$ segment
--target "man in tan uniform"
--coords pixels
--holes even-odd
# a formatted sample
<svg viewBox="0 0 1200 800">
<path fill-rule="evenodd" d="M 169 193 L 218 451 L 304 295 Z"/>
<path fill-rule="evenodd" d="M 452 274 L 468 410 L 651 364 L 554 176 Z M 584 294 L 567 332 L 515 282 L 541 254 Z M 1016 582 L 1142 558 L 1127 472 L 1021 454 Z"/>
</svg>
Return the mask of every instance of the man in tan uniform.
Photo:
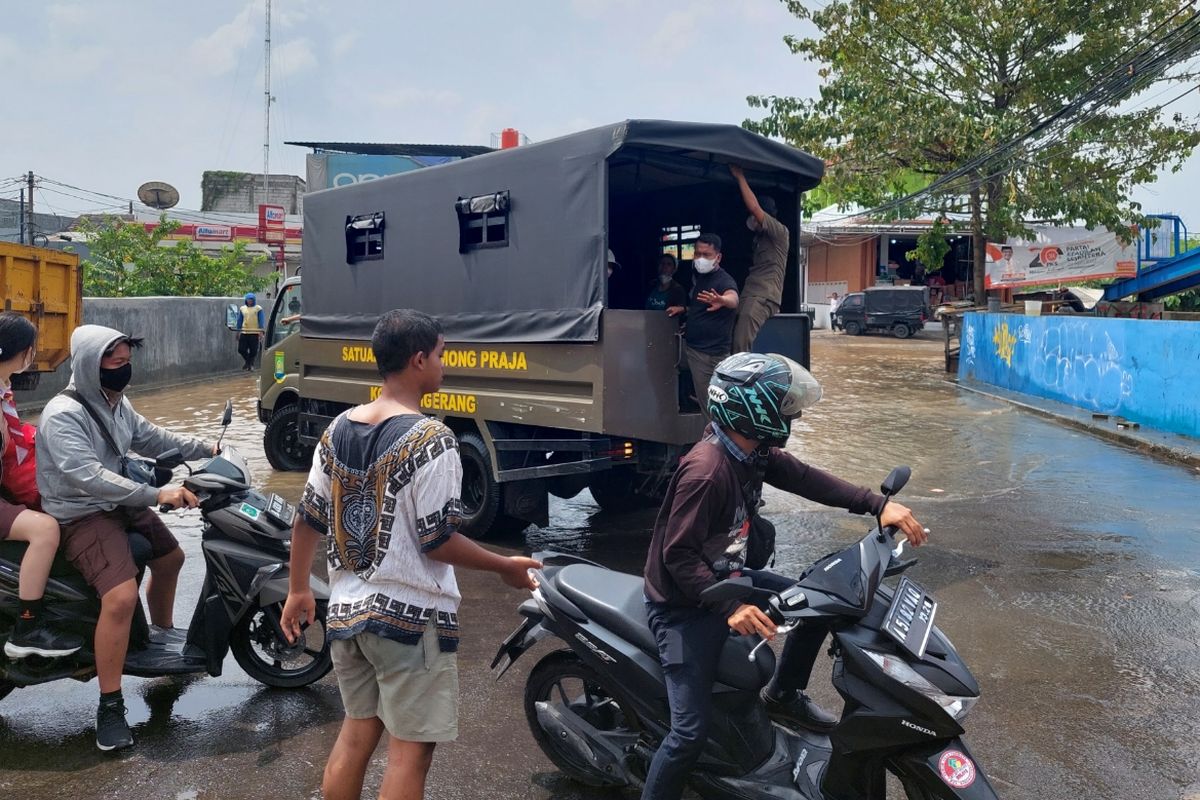
<svg viewBox="0 0 1200 800">
<path fill-rule="evenodd" d="M 783 288 L 785 268 L 790 238 L 788 229 L 774 216 L 777 212 L 772 198 L 766 195 L 760 201 L 748 185 L 740 166 L 730 165 L 730 172 L 738 183 L 743 201 L 750 214 L 746 224 L 755 232 L 752 264 L 741 294 L 732 341 L 733 353 L 751 351 L 756 337 L 763 324 L 779 311 Z"/>
</svg>

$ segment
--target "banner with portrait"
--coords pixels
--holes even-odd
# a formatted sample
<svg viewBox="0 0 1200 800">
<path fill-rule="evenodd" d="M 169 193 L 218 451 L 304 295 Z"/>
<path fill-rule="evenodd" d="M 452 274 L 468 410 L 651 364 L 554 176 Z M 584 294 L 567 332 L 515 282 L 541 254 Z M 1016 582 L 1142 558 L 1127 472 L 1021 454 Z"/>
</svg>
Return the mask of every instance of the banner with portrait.
<svg viewBox="0 0 1200 800">
<path fill-rule="evenodd" d="M 1137 270 L 1136 244 L 1123 245 L 1114 234 L 1102 228 L 1090 231 L 1083 228 L 1045 228 L 1035 228 L 1038 237 L 1034 241 L 1010 240 L 1003 243 L 989 242 L 986 246 L 986 288 L 991 289 L 1009 288 L 1052 283 L 1076 283 L 1084 281 L 1132 276 Z"/>
</svg>

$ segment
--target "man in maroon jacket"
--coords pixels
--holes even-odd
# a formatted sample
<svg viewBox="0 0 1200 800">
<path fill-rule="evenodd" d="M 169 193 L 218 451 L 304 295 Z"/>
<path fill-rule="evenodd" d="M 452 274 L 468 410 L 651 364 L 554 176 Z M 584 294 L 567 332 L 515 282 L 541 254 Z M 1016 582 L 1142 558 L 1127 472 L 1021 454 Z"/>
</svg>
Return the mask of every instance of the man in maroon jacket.
<svg viewBox="0 0 1200 800">
<path fill-rule="evenodd" d="M 679 799 L 688 775 L 704 748 L 712 712 L 711 697 L 719 656 L 730 631 L 773 638 L 777 626 L 759 607 L 735 601 L 706 607 L 699 594 L 719 581 L 715 563 L 742 564 L 760 480 L 811 500 L 860 514 L 883 512 L 882 524 L 898 527 L 914 546 L 923 543 L 927 534 L 906 506 L 854 485 L 805 464 L 781 449 L 789 434 L 791 421 L 820 398 L 821 387 L 804 368 L 781 356 L 739 353 L 719 363 L 709 386 L 707 402 L 711 424 L 705 437 L 682 460 L 670 483 L 655 525 L 644 575 L 649 623 L 657 641 L 671 709 L 671 730 L 653 758 L 642 796 L 643 800 Z M 814 729 L 830 729 L 838 719 L 816 705 L 803 691 L 827 631 L 820 628 L 802 628 L 787 639 L 774 676 L 762 694 L 771 714 Z M 779 590 L 795 582 L 770 573 L 750 572 L 757 585 Z"/>
</svg>

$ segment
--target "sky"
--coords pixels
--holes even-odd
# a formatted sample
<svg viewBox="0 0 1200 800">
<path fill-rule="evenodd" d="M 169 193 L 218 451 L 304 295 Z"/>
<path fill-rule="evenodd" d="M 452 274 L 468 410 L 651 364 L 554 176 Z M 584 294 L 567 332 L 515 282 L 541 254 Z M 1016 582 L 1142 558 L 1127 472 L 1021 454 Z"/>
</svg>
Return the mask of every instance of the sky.
<svg viewBox="0 0 1200 800">
<path fill-rule="evenodd" d="M 536 141 L 631 117 L 736 123 L 762 115 L 745 100 L 751 94 L 814 96 L 819 86 L 816 66 L 790 53 L 782 38 L 787 34 L 811 35 L 812 29 L 791 15 L 780 0 L 538 0 L 417 3 L 400 0 L 273 0 L 270 172 L 303 175 L 306 149 L 282 144 L 287 140 L 492 144 L 492 135 L 510 126 Z M 144 181 L 163 180 L 180 189 L 182 209 L 199 209 L 201 173 L 206 170 L 263 171 L 263 0 L 212 0 L 190 4 L 144 0 L 83 0 L 75 2 L 0 0 L 0 71 L 5 122 L 0 132 L 0 198 L 17 196 L 9 178 L 28 172 L 92 192 L 130 199 Z M 1183 170 L 1136 194 L 1149 211 L 1200 212 L 1192 187 L 1200 178 L 1200 157 L 1194 156 Z M 46 183 L 35 194 L 36 210 L 63 213 L 114 209 L 117 202 Z M 1195 114 L 1200 100 L 1195 93 L 1177 109 Z"/>
</svg>

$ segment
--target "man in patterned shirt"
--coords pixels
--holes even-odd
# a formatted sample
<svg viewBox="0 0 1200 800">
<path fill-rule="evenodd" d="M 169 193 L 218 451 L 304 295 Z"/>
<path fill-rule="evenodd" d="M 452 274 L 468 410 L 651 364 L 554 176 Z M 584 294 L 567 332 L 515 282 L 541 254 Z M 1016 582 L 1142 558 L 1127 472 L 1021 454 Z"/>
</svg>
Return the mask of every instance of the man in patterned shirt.
<svg viewBox="0 0 1200 800">
<path fill-rule="evenodd" d="M 282 621 L 284 631 L 295 642 L 304 622 L 315 619 L 316 604 L 308 583 L 317 542 L 325 536 L 331 593 L 326 624 L 346 717 L 324 772 L 323 795 L 326 800 L 359 799 L 367 765 L 385 729 L 389 736 L 388 761 L 379 797 L 421 799 L 436 743 L 457 738 L 457 609 L 461 598 L 454 575 L 454 565 L 495 572 L 511 587 L 531 590 L 535 585 L 527 570 L 542 566 L 530 558 L 497 556 L 459 533 L 461 468 L 455 435 L 441 422 L 420 413 L 420 396 L 440 389 L 443 375 L 441 326 L 434 318 L 414 310 L 396 310 L 382 316 L 374 331 L 371 344 L 384 385 L 379 399 L 343 413 L 331 423 L 319 443 L 294 527 L 291 556 L 291 583 Z"/>
</svg>

